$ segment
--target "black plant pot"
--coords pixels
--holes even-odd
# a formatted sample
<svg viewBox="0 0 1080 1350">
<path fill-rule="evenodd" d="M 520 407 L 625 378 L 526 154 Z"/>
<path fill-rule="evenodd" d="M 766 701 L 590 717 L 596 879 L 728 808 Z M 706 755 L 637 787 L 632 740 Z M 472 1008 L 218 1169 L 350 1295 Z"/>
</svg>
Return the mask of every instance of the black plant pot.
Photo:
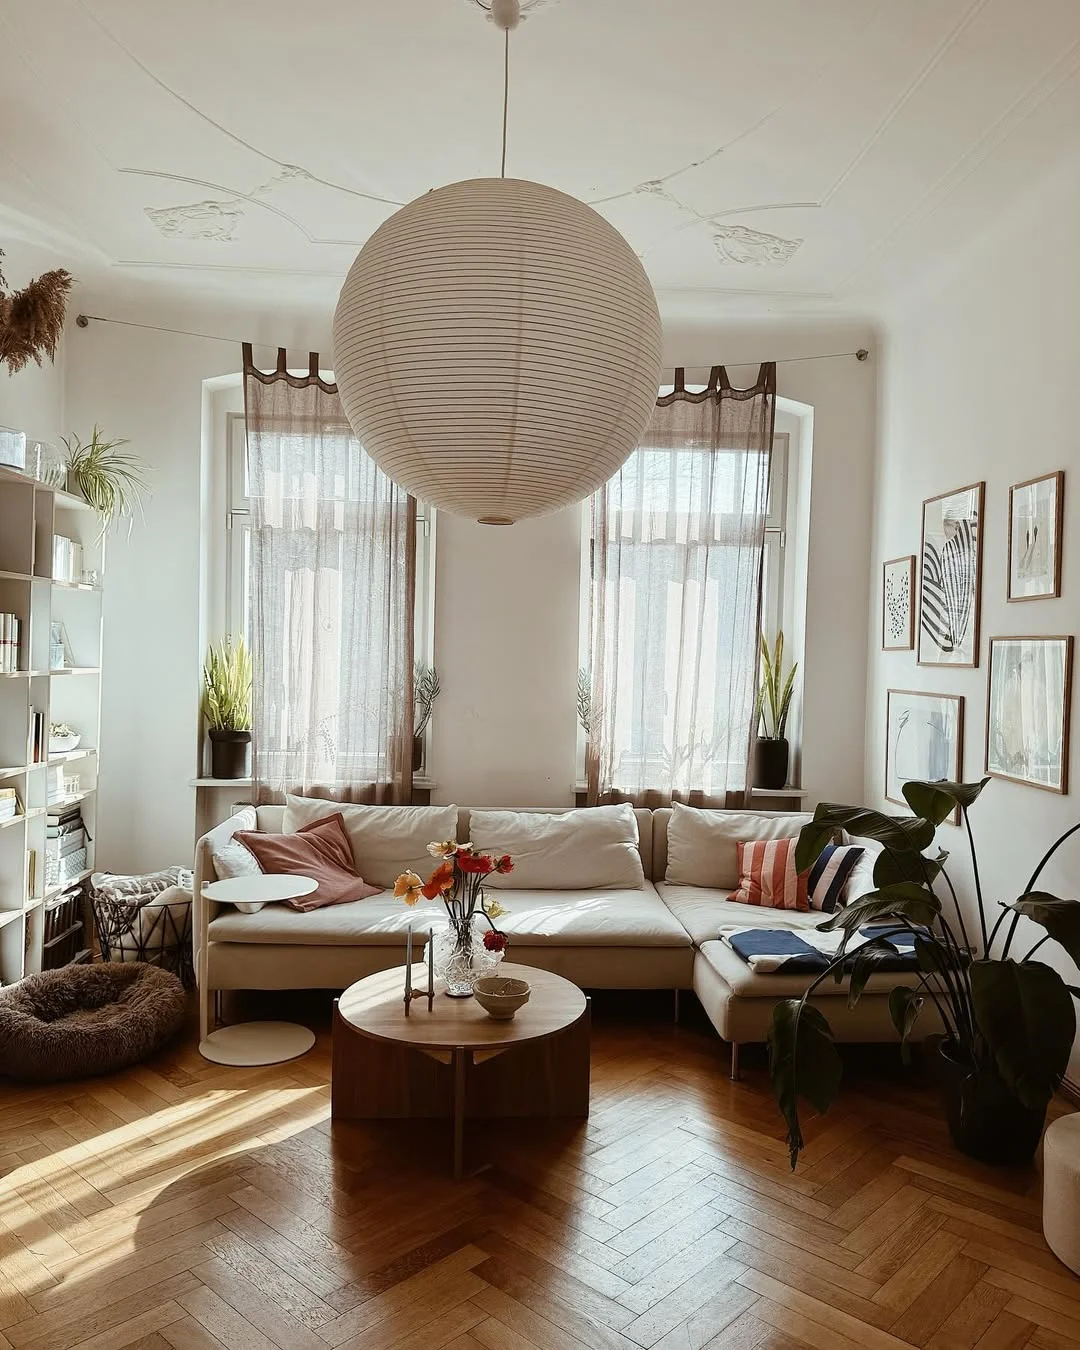
<svg viewBox="0 0 1080 1350">
<path fill-rule="evenodd" d="M 218 779 L 243 779 L 250 776 L 250 752 L 251 734 L 249 730 L 242 731 L 218 729 L 211 728 L 209 732 L 211 747 L 211 776 Z"/>
<path fill-rule="evenodd" d="M 424 747 L 424 741 L 422 733 L 413 737 L 412 760 L 412 769 L 414 773 L 418 773 L 421 769 L 423 765 Z"/>
<path fill-rule="evenodd" d="M 760 789 L 779 790 L 786 786 L 787 782 L 789 762 L 789 742 L 784 738 L 763 738 L 755 740 L 753 754 L 753 786 Z"/>
<path fill-rule="evenodd" d="M 1021 1103 L 992 1067 L 975 1068 L 954 1058 L 947 1041 L 941 1044 L 941 1056 L 944 1068 L 944 1096 L 950 1135 L 957 1148 L 966 1155 L 987 1164 L 1013 1166 L 1030 1164 L 1037 1150 L 1045 1121 L 1046 1108 L 1032 1109 Z"/>
</svg>

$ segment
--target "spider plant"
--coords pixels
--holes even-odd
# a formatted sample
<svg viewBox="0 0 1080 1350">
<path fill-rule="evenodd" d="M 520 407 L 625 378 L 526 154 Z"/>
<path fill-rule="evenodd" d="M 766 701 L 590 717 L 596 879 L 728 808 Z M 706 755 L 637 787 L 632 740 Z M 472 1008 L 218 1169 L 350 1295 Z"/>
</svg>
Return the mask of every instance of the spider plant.
<svg viewBox="0 0 1080 1350">
<path fill-rule="evenodd" d="M 106 527 L 125 517 L 130 523 L 137 509 L 141 510 L 143 496 L 148 490 L 146 467 L 138 457 L 121 451 L 120 447 L 129 443 L 123 439 L 106 439 L 95 424 L 90 441 L 84 441 L 76 434 L 63 440 L 67 453 L 67 477 L 69 489 L 81 495 L 98 513 Z"/>
<path fill-rule="evenodd" d="M 202 710 L 211 731 L 250 731 L 251 725 L 252 663 L 250 653 L 242 637 L 234 639 L 227 635 L 217 646 L 209 647 L 203 670 L 203 690 Z"/>
<path fill-rule="evenodd" d="M 762 674 L 758 695 L 757 713 L 762 732 L 762 739 L 777 740 L 784 738 L 793 692 L 798 663 L 793 663 L 785 679 L 783 674 L 784 634 L 780 629 L 771 650 L 767 637 L 762 633 L 760 639 Z"/>
</svg>

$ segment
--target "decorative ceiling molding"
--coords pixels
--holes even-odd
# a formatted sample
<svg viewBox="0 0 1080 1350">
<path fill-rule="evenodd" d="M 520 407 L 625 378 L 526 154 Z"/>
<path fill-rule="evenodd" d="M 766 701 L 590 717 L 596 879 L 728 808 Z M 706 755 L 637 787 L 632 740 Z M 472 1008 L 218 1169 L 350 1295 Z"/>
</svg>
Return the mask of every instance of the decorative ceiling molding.
<svg viewBox="0 0 1080 1350">
<path fill-rule="evenodd" d="M 711 224 L 710 229 L 720 263 L 759 267 L 777 267 L 786 265 L 804 241 L 800 239 L 790 239 L 737 224 Z"/>
<path fill-rule="evenodd" d="M 234 199 L 227 201 L 206 200 L 192 204 L 161 208 L 144 208 L 145 214 L 164 237 L 223 242 L 230 242 L 245 212 Z"/>
</svg>

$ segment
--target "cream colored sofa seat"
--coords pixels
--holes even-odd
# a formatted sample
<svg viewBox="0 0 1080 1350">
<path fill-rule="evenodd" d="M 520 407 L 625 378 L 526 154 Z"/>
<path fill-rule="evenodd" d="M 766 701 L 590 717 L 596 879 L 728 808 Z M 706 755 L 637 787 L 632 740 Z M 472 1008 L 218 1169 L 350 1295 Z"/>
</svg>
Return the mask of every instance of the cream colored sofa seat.
<svg viewBox="0 0 1080 1350">
<path fill-rule="evenodd" d="M 228 989 L 344 988 L 364 976 L 403 963 L 408 924 L 416 931 L 446 922 L 441 905 L 424 901 L 410 909 L 386 891 L 367 899 L 302 914 L 276 903 L 251 914 L 209 901 L 202 894 L 203 883 L 216 879 L 212 851 L 231 837 L 239 824 L 234 816 L 199 841 L 196 852 L 195 946 L 203 1029 L 209 1028 L 212 995 Z M 652 812 L 637 811 L 638 845 L 643 874 L 642 886 L 568 890 L 503 889 L 498 897 L 509 912 L 499 924 L 510 936 L 514 961 L 555 971 L 585 988 L 662 989 L 691 988 L 695 953 L 690 936 L 660 898 L 649 877 L 652 865 Z M 258 807 L 257 828 L 270 832 L 282 829 L 284 807 Z M 459 813 L 458 839 L 470 837 L 470 813 Z"/>
</svg>

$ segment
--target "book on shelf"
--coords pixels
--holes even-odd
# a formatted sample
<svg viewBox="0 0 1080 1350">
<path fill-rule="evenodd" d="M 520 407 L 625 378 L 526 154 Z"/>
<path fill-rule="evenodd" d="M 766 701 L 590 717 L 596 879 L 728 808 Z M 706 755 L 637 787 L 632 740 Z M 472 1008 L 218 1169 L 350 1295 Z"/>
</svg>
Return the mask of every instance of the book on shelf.
<svg viewBox="0 0 1080 1350">
<path fill-rule="evenodd" d="M 47 733 L 45 713 L 31 708 L 30 716 L 29 763 L 41 763 L 47 759 Z"/>
<path fill-rule="evenodd" d="M 53 579 L 68 582 L 78 581 L 82 575 L 83 549 L 78 541 L 56 534 L 53 540 Z"/>
<path fill-rule="evenodd" d="M 46 852 L 49 856 L 62 858 L 80 849 L 84 849 L 86 844 L 86 837 L 85 830 L 81 828 L 66 835 L 46 840 Z"/>
<path fill-rule="evenodd" d="M 20 647 L 23 623 L 16 615 L 9 613 L 0 613 L 0 673 L 14 673 L 20 669 Z"/>
<path fill-rule="evenodd" d="M 16 817 L 20 812 L 18 797 L 15 788 L 0 788 L 0 821 L 5 821 Z"/>
</svg>

